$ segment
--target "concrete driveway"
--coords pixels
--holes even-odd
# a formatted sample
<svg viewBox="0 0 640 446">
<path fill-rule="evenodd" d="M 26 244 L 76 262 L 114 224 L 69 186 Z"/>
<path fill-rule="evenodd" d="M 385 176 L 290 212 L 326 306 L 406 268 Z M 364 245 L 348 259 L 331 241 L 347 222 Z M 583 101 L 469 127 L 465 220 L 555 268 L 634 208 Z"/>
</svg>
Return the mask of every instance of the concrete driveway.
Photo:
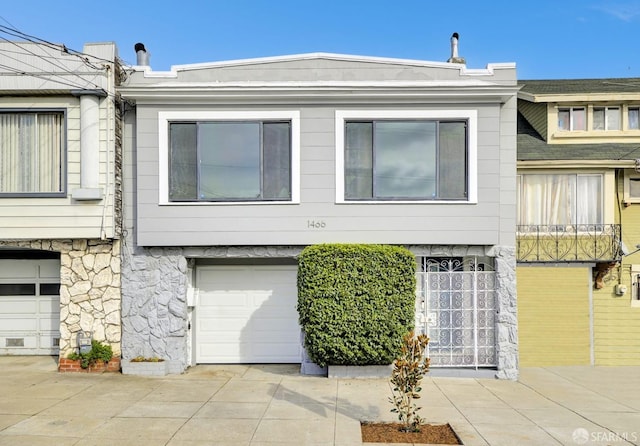
<svg viewBox="0 0 640 446">
<path fill-rule="evenodd" d="M 387 399 L 390 394 L 388 383 L 383 379 L 353 380 L 299 376 L 295 366 L 196 366 L 183 375 L 145 378 L 118 374 L 57 374 L 55 359 L 50 357 L 0 357 L 0 445 L 79 445 L 167 445 L 176 446 L 217 445 L 250 446 L 301 445 L 362 446 L 359 420 L 395 421 Z M 522 369 L 519 382 L 464 378 L 427 378 L 423 384 L 422 416 L 432 423 L 450 422 L 466 445 L 640 445 L 640 367 L 562 367 Z"/>
</svg>

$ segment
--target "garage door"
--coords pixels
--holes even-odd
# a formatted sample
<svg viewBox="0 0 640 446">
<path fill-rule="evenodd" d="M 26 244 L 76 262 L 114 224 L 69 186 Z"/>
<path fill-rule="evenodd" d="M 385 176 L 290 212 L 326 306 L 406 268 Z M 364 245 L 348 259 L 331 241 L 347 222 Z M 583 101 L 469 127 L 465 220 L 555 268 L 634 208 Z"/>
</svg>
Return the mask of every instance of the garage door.
<svg viewBox="0 0 640 446">
<path fill-rule="evenodd" d="M 197 363 L 300 363 L 300 331 L 296 306 L 297 301 L 296 266 L 202 266 L 197 269 L 196 285 L 199 290 L 196 312 L 195 342 Z"/>
<path fill-rule="evenodd" d="M 524 367 L 574 365 L 589 365 L 591 361 L 590 306 L 589 300 L 591 268 L 582 266 L 570 267 L 517 267 L 518 323 L 520 365 Z"/>
<path fill-rule="evenodd" d="M 59 294 L 60 261 L 52 259 L 29 260 L 1 259 L 0 264 L 0 354 L 27 355 L 48 355 L 57 354 L 59 350 L 60 301 Z"/>
</svg>

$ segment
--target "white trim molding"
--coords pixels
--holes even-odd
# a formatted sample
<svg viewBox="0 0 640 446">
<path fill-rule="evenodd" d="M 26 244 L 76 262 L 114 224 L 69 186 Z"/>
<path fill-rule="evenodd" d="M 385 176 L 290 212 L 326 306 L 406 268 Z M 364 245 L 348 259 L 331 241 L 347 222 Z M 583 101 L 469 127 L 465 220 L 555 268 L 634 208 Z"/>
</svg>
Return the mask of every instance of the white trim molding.
<svg viewBox="0 0 640 446">
<path fill-rule="evenodd" d="M 300 112 L 296 110 L 268 111 L 242 111 L 233 110 L 229 111 L 158 111 L 159 149 L 159 195 L 158 199 L 160 205 L 170 205 L 174 206 L 189 205 L 202 205 L 209 206 L 222 205 L 291 204 L 300 204 Z M 272 120 L 276 119 L 289 120 L 291 124 L 291 200 L 283 201 L 273 201 L 263 202 L 259 201 L 225 202 L 189 202 L 181 203 L 169 201 L 168 181 L 169 177 L 169 123 L 179 121 L 227 121 Z"/>
<path fill-rule="evenodd" d="M 364 110 L 335 110 L 335 134 L 336 168 L 335 172 L 336 182 L 336 203 L 361 204 L 430 204 L 434 205 L 447 204 L 477 204 L 477 138 L 478 126 L 477 109 L 459 110 Z M 414 200 L 382 201 L 378 200 L 350 201 L 344 199 L 344 140 L 345 120 L 361 119 L 365 120 L 376 119 L 462 119 L 467 121 L 468 125 L 467 169 L 468 193 L 467 200 Z"/>
</svg>

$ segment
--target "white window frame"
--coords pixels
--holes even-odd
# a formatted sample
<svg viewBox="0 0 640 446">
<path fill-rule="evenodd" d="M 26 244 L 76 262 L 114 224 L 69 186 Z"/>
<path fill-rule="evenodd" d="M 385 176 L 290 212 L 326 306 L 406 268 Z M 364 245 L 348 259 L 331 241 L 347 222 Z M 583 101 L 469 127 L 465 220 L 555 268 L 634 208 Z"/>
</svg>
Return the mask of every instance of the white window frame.
<svg viewBox="0 0 640 446">
<path fill-rule="evenodd" d="M 284 110 L 280 111 L 164 111 L 158 112 L 159 150 L 159 205 L 183 206 L 187 205 L 192 206 L 249 205 L 300 204 L 300 112 L 296 110 Z M 177 202 L 169 201 L 169 124 L 174 122 L 187 121 L 251 121 L 254 120 L 286 120 L 291 122 L 291 199 L 276 201 L 235 201 L 213 202 Z"/>
<path fill-rule="evenodd" d="M 619 105 L 609 105 L 605 106 L 601 105 L 595 105 L 591 108 L 592 118 L 591 120 L 592 124 L 592 130 L 596 132 L 605 131 L 619 131 L 623 130 L 623 108 Z M 595 129 L 595 117 L 596 109 L 604 109 L 604 129 Z M 609 114 L 615 110 L 618 115 L 619 128 L 613 129 L 608 128 L 608 122 L 607 118 Z"/>
<path fill-rule="evenodd" d="M 40 191 L 32 192 L 14 191 L 0 192 L 0 198 L 62 198 L 67 196 L 67 189 L 68 177 L 67 170 L 68 148 L 67 122 L 68 117 L 66 108 L 57 108 L 11 108 L 1 109 L 2 113 L 9 114 L 30 114 L 34 115 L 47 114 L 57 114 L 61 115 L 61 144 L 59 158 L 60 163 L 57 167 L 60 179 L 60 190 L 47 192 Z"/>
<path fill-rule="evenodd" d="M 623 196 L 623 201 L 625 204 L 629 203 L 640 203 L 640 196 L 631 196 L 631 192 L 630 181 L 632 180 L 636 181 L 640 181 L 640 173 L 633 172 L 629 171 L 625 171 L 624 177 Z"/>
<path fill-rule="evenodd" d="M 589 111 L 586 106 L 557 106 L 556 124 L 557 132 L 582 132 L 587 131 L 588 127 L 588 117 Z M 568 109 L 569 113 L 569 129 L 567 130 L 560 128 L 559 121 L 559 116 L 560 112 Z M 584 129 L 575 129 L 574 126 L 575 119 L 574 116 L 576 110 L 584 110 Z"/>
<path fill-rule="evenodd" d="M 640 308 L 640 265 L 636 264 L 630 264 L 631 282 L 631 307 Z"/>
<path fill-rule="evenodd" d="M 430 204 L 435 205 L 451 203 L 456 204 L 477 204 L 477 110 L 366 110 L 336 110 L 335 115 L 336 183 L 336 204 Z M 466 120 L 468 124 L 467 159 L 467 169 L 468 195 L 466 200 L 377 200 L 373 199 L 367 200 L 345 200 L 345 171 L 344 167 L 345 145 L 345 125 L 348 120 L 365 120 L 388 119 L 453 119 Z"/>
</svg>

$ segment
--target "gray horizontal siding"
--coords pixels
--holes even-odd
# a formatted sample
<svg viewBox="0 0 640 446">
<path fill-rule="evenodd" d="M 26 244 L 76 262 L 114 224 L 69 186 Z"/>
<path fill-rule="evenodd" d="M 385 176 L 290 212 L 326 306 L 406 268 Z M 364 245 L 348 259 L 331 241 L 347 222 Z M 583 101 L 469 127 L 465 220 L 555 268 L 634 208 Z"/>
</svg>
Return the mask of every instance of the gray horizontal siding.
<svg viewBox="0 0 640 446">
<path fill-rule="evenodd" d="M 499 105 L 469 103 L 459 108 L 478 110 L 478 204 L 443 204 L 335 203 L 335 107 L 281 105 L 272 108 L 243 106 L 240 110 L 299 110 L 301 118 L 301 179 L 301 204 L 158 205 L 158 127 L 157 116 L 159 111 L 198 110 L 221 110 L 214 105 L 182 106 L 138 106 L 136 168 L 136 187 L 137 217 L 135 228 L 138 244 L 145 246 L 163 245 L 180 246 L 239 245 L 302 245 L 324 242 L 359 242 L 413 244 L 465 244 L 486 245 L 499 244 L 501 237 L 512 238 L 515 228 L 507 229 L 515 218 L 514 188 L 503 198 L 500 187 L 515 184 L 514 174 L 504 169 L 513 167 L 511 159 L 505 164 L 503 158 L 512 152 L 515 161 L 515 146 L 503 148 L 504 132 L 501 128 L 503 115 Z M 450 110 L 446 105 L 403 107 L 403 109 L 417 109 Z M 323 229 L 309 228 L 309 221 L 324 221 Z M 357 109 L 346 104 L 339 109 Z M 132 216 L 132 204 L 127 211 Z"/>
</svg>

